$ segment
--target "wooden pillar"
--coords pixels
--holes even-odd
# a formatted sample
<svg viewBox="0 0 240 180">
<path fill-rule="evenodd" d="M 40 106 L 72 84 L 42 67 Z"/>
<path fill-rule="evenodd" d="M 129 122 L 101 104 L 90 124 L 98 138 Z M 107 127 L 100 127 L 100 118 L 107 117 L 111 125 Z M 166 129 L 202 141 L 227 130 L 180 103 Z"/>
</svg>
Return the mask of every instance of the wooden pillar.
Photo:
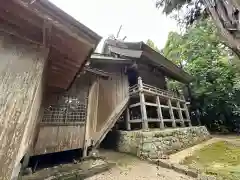
<svg viewBox="0 0 240 180">
<path fill-rule="evenodd" d="M 160 100 L 159 96 L 156 96 L 156 100 L 157 108 L 158 118 L 160 121 L 160 129 L 164 129 L 164 125 L 162 112 L 161 107 Z"/>
<path fill-rule="evenodd" d="M 129 108 L 127 108 L 126 111 L 126 128 L 129 132 L 131 130 L 130 119 L 130 115 Z"/>
<path fill-rule="evenodd" d="M 185 127 L 185 126 L 184 122 L 181 108 L 179 99 L 177 102 L 177 104 L 178 112 L 181 123 L 181 126 L 184 127 Z"/>
<path fill-rule="evenodd" d="M 169 111 L 172 122 L 172 127 L 176 127 L 176 124 L 174 115 L 172 106 L 171 101 L 171 100 L 169 97 L 168 101 Z"/>
<path fill-rule="evenodd" d="M 184 107 L 186 114 L 187 119 L 189 122 L 189 126 L 192 126 L 190 117 L 188 109 L 186 102 L 184 103 Z"/>
<path fill-rule="evenodd" d="M 146 110 L 145 99 L 143 91 L 143 85 L 141 77 L 138 77 L 139 93 L 140 100 L 141 112 L 142 125 L 143 129 L 148 129 L 147 114 Z"/>
</svg>

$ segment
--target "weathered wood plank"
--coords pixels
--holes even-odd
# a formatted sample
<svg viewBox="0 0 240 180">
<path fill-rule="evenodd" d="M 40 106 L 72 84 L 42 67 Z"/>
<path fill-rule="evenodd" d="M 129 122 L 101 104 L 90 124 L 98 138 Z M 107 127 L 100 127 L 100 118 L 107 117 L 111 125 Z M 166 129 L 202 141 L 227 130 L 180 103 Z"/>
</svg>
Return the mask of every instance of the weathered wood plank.
<svg viewBox="0 0 240 180">
<path fill-rule="evenodd" d="M 94 116 L 97 110 L 97 106 L 96 102 L 98 101 L 97 96 L 96 96 L 98 92 L 98 81 L 97 81 L 95 82 L 94 82 L 90 89 L 89 93 L 87 113 L 86 123 L 85 128 L 84 142 L 83 153 L 83 157 L 86 157 L 87 155 L 87 151 L 88 147 L 91 143 L 91 135 L 94 127 L 93 126 L 93 122 L 95 121 Z"/>
<path fill-rule="evenodd" d="M 127 108 L 126 111 L 126 120 L 125 118 L 126 122 L 126 128 L 127 130 L 131 130 L 130 119 L 130 115 L 129 108 Z"/>
<path fill-rule="evenodd" d="M 138 78 L 139 90 L 140 103 L 141 107 L 141 113 L 142 123 L 143 129 L 148 129 L 147 114 L 146 108 L 145 99 L 143 91 L 143 86 L 141 77 Z"/>
<path fill-rule="evenodd" d="M 158 95 L 156 98 L 157 109 L 158 117 L 160 120 L 160 129 L 163 129 L 164 127 L 163 117 L 162 113 L 160 99 Z"/>
<path fill-rule="evenodd" d="M 49 126 L 45 125 L 47 126 L 41 126 L 36 145 L 34 149 L 34 155 L 57 152 L 62 151 L 81 148 L 83 147 L 84 137 L 84 125 L 60 126 Z"/>
<path fill-rule="evenodd" d="M 170 116 L 172 120 L 172 127 L 176 127 L 176 124 L 174 115 L 171 102 L 171 100 L 169 97 L 168 102 L 169 110 Z"/>
<path fill-rule="evenodd" d="M 0 180 L 10 179 L 12 171 L 18 164 L 28 148 L 30 143 L 31 137 L 34 133 L 30 130 L 35 128 L 39 109 L 42 97 L 42 87 L 43 89 L 42 79 L 44 66 L 46 59 L 47 50 L 40 48 L 36 45 L 31 44 L 2 32 L 0 32 L 0 77 L 1 81 L 0 88 Z"/>
</svg>

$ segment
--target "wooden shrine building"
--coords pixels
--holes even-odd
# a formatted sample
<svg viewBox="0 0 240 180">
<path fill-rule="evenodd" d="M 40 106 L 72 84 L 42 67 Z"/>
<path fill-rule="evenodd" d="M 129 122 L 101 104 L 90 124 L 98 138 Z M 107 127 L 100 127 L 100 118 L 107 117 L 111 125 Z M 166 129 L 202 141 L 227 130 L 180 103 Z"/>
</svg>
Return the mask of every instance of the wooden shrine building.
<svg viewBox="0 0 240 180">
<path fill-rule="evenodd" d="M 192 77 L 163 56 L 142 42 L 138 43 L 127 43 L 108 39 L 105 43 L 103 54 L 105 55 L 98 55 L 98 59 L 92 55 L 92 63 L 94 67 L 100 68 L 106 71 L 110 71 L 125 77 L 128 81 L 128 88 L 129 101 L 125 113 L 125 117 L 120 120 L 124 120 L 125 130 L 138 129 L 159 128 L 163 129 L 164 127 L 191 126 L 191 122 L 186 101 L 182 93 L 171 92 L 167 90 L 166 82 L 166 78 L 170 78 L 185 83 L 189 83 L 192 79 Z"/>
<path fill-rule="evenodd" d="M 20 170 L 28 162 L 29 157 L 34 151 L 39 132 L 39 123 L 42 119 L 45 101 L 47 96 L 54 93 L 64 92 L 71 87 L 73 81 L 83 68 L 88 58 L 95 49 L 101 38 L 101 37 L 58 8 L 47 0 L 36 1 L 28 0 L 8 0 L 0 2 L 0 113 L 0 180 L 16 179 Z"/>
<path fill-rule="evenodd" d="M 190 118 L 185 99 L 182 95 L 168 91 L 166 84 L 166 77 L 174 79 L 184 83 L 189 83 L 192 77 L 174 64 L 142 42 L 138 43 L 130 43 L 107 39 L 104 45 L 102 54 L 92 54 L 101 38 L 101 37 L 46 0 L 37 1 L 25 0 L 9 0 L 1 3 L 0 10 L 0 76 L 1 80 L 0 91 L 0 180 L 7 180 L 16 178 L 19 172 L 27 163 L 29 156 L 41 155 L 77 149 L 83 150 L 83 156 L 86 156 L 89 148 L 97 147 L 117 122 L 124 125 L 123 129 L 127 130 L 184 126 L 191 126 Z"/>
</svg>

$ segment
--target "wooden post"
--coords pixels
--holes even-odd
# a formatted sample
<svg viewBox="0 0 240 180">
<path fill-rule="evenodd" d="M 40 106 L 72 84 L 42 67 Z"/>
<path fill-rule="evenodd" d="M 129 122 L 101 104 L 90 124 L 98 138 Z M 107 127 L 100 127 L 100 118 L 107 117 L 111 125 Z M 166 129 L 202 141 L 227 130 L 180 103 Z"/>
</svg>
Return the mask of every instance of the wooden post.
<svg viewBox="0 0 240 180">
<path fill-rule="evenodd" d="M 95 86 L 99 85 L 98 84 L 97 80 L 95 83 L 93 83 L 88 94 L 87 107 L 87 115 L 85 125 L 84 141 L 83 144 L 83 157 L 89 156 L 88 155 L 88 147 L 89 147 L 91 142 L 90 133 L 90 121 L 94 120 L 92 119 L 91 118 L 91 113 L 93 113 L 91 108 L 93 107 L 93 103 L 94 93 L 96 93 L 95 90 Z"/>
<path fill-rule="evenodd" d="M 129 108 L 127 108 L 126 111 L 126 128 L 129 132 L 131 130 L 130 119 L 130 115 Z"/>
<path fill-rule="evenodd" d="M 184 127 L 185 127 L 185 126 L 184 122 L 181 108 L 180 103 L 179 99 L 178 101 L 177 99 L 177 105 L 179 117 L 181 122 L 181 126 Z"/>
<path fill-rule="evenodd" d="M 171 100 L 169 97 L 168 101 L 169 111 L 172 122 L 172 127 L 176 127 L 176 124 L 174 115 L 172 106 L 171 101 Z"/>
<path fill-rule="evenodd" d="M 143 91 L 143 85 L 141 77 L 138 77 L 139 93 L 140 100 L 141 112 L 142 125 L 143 129 L 148 129 L 147 114 L 146 110 L 145 99 Z"/>
<path fill-rule="evenodd" d="M 184 107 L 186 114 L 187 119 L 189 122 L 189 126 L 192 126 L 190 117 L 188 109 L 186 102 L 184 103 Z"/>
<path fill-rule="evenodd" d="M 159 96 L 156 96 L 156 100 L 157 108 L 158 118 L 160 121 L 160 129 L 164 129 L 164 125 L 162 113 L 161 107 L 160 100 Z"/>
</svg>

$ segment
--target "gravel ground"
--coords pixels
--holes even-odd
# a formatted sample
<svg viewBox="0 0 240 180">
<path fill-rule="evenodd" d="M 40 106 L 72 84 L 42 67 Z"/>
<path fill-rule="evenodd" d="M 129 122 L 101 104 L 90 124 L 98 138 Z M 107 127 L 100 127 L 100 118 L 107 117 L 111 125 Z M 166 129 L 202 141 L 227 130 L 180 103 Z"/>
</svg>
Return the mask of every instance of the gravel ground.
<svg viewBox="0 0 240 180">
<path fill-rule="evenodd" d="M 194 180 L 194 178 L 178 173 L 172 170 L 163 168 L 149 163 L 146 161 L 142 161 L 132 156 L 121 153 L 110 151 L 100 151 L 100 155 L 105 156 L 109 162 L 110 161 L 115 162 L 117 165 L 108 171 L 94 176 L 89 178 L 86 179 L 88 180 Z"/>
</svg>

